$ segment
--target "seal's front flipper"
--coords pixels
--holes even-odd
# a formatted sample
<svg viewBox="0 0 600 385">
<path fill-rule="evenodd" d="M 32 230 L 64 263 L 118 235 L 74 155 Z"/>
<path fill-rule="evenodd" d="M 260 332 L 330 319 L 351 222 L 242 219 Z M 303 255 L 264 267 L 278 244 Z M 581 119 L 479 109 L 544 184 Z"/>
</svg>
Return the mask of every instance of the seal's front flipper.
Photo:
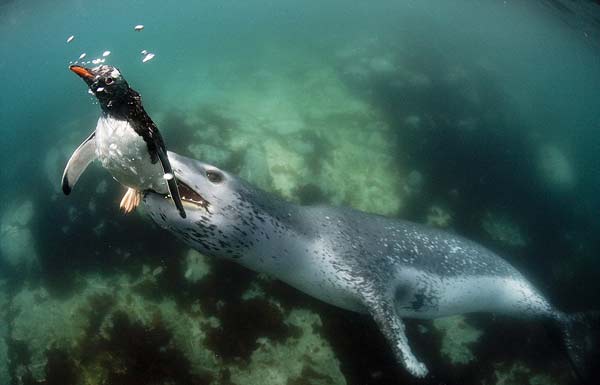
<svg viewBox="0 0 600 385">
<path fill-rule="evenodd" d="M 391 345 L 397 359 L 413 375 L 420 378 L 427 376 L 428 371 L 427 367 L 415 357 L 408 343 L 407 337 L 405 333 L 405 326 L 401 318 L 399 318 L 392 304 L 384 299 L 380 300 L 372 297 L 367 302 L 369 308 L 369 312 L 377 324 L 384 335 Z"/>
<path fill-rule="evenodd" d="M 167 155 L 163 149 L 159 145 L 157 149 L 158 156 L 162 166 L 168 186 L 170 194 L 174 202 L 176 207 L 179 211 L 181 217 L 186 219 L 186 214 L 184 210 L 176 180 Z"/>
<path fill-rule="evenodd" d="M 64 170 L 62 178 L 62 189 L 65 195 L 69 194 L 81 175 L 87 167 L 96 157 L 95 130 L 74 152 L 71 156 Z"/>
</svg>

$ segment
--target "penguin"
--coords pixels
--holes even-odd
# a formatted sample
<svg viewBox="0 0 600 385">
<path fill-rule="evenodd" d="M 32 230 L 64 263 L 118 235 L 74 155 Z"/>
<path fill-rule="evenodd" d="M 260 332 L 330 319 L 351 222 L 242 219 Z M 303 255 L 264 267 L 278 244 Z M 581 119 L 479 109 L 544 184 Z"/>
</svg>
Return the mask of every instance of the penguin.
<svg viewBox="0 0 600 385">
<path fill-rule="evenodd" d="M 87 68 L 77 65 L 70 65 L 70 70 L 79 76 L 88 86 L 90 92 L 97 98 L 102 110 L 96 128 L 71 156 L 65 168 L 62 179 L 62 189 L 65 195 L 69 195 L 78 179 L 92 161 L 98 159 L 117 181 L 127 187 L 127 191 L 121 200 L 120 207 L 126 213 L 132 212 L 141 202 L 142 192 L 147 191 L 170 195 L 181 217 L 187 217 L 182 204 L 176 179 L 174 177 L 164 141 L 157 127 L 143 107 L 140 94 L 131 88 L 118 69 L 109 65 L 102 65 L 92 68 Z"/>
</svg>

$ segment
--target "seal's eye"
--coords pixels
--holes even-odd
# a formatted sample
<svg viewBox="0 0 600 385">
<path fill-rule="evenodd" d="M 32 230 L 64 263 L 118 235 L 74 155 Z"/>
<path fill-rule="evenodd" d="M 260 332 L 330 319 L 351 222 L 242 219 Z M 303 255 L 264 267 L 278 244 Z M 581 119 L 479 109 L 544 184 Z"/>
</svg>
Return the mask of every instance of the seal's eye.
<svg viewBox="0 0 600 385">
<path fill-rule="evenodd" d="M 223 181 L 223 175 L 221 172 L 213 170 L 207 170 L 206 175 L 209 181 L 213 183 L 219 183 Z"/>
<path fill-rule="evenodd" d="M 106 77 L 105 83 L 106 85 L 110 85 L 114 83 L 114 79 L 112 77 L 108 77 L 107 79 Z"/>
</svg>

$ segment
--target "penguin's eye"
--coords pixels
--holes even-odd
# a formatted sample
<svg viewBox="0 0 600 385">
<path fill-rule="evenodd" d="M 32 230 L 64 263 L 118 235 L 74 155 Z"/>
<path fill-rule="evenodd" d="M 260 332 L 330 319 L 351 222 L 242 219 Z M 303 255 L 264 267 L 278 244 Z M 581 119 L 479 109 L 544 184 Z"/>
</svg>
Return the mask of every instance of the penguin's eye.
<svg viewBox="0 0 600 385">
<path fill-rule="evenodd" d="M 217 171 L 213 170 L 208 170 L 206 173 L 207 178 L 210 182 L 215 183 L 219 183 L 223 181 L 223 174 Z"/>
<path fill-rule="evenodd" d="M 106 77 L 105 83 L 106 85 L 110 85 L 114 83 L 114 79 L 112 77 L 108 77 L 107 79 Z"/>
</svg>

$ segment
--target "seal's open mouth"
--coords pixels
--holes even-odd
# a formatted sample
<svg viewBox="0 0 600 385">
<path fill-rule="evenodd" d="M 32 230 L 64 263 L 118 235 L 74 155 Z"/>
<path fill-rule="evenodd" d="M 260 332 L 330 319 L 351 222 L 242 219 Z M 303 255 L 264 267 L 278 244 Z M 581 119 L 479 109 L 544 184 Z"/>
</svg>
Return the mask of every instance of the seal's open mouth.
<svg viewBox="0 0 600 385">
<path fill-rule="evenodd" d="M 207 211 L 210 204 L 204 197 L 184 182 L 177 178 L 177 183 L 182 202 L 187 205 L 196 208 L 201 207 Z M 170 197 L 169 195 L 163 195 L 166 197 Z"/>
<path fill-rule="evenodd" d="M 204 208 L 208 207 L 209 202 L 203 198 L 200 194 L 179 179 L 177 179 L 178 186 L 182 201 L 190 203 Z"/>
</svg>

